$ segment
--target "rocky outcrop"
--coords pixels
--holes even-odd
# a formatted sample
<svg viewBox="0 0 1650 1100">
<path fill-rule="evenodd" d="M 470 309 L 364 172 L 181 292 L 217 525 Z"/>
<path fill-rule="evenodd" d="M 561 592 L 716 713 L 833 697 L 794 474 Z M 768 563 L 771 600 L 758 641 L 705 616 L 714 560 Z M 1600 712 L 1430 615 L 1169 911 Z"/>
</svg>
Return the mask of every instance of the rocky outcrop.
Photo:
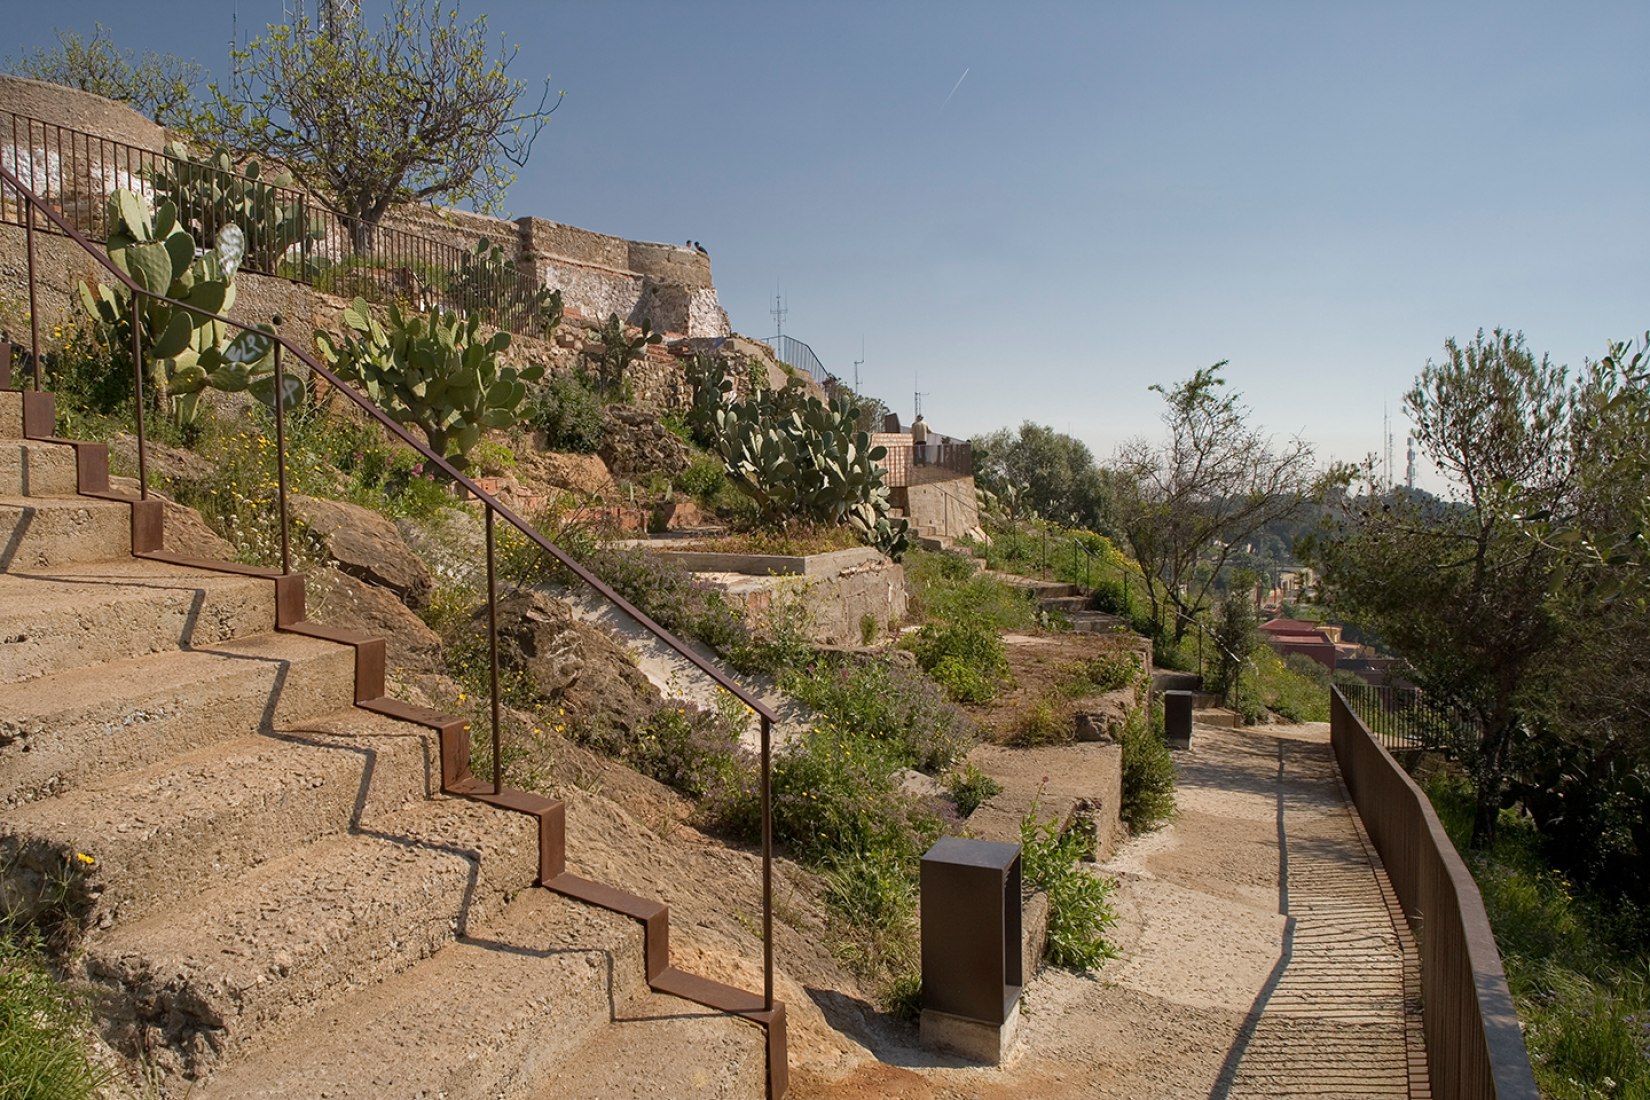
<svg viewBox="0 0 1650 1100">
<path fill-rule="evenodd" d="M 427 605 L 432 584 L 431 574 L 421 559 L 409 549 L 394 524 L 368 509 L 345 502 L 297 496 L 292 499 L 292 512 L 316 538 L 329 561 L 344 573 L 393 592 L 406 606 L 417 609 Z"/>
<path fill-rule="evenodd" d="M 525 673 L 537 695 L 558 702 L 577 727 L 597 736 L 636 732 L 662 704 L 662 696 L 622 648 L 604 632 L 578 620 L 566 604 L 538 591 L 519 590 L 500 597 L 497 608 L 500 664 L 503 669 Z M 486 631 L 487 612 L 483 605 L 472 615 L 471 630 Z"/>
<path fill-rule="evenodd" d="M 336 568 L 325 568 L 309 575 L 308 583 L 310 615 L 319 622 L 356 629 L 385 639 L 388 670 L 394 674 L 445 672 L 441 638 L 390 591 L 363 581 Z"/>
</svg>

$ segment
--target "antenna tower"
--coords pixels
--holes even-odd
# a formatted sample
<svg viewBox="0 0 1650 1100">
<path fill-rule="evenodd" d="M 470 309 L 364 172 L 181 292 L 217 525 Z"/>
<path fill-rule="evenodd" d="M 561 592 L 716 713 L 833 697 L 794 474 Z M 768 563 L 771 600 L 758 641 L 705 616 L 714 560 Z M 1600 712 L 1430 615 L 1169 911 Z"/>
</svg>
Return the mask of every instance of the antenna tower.
<svg viewBox="0 0 1650 1100">
<path fill-rule="evenodd" d="M 1391 489 L 1396 484 L 1394 458 L 1393 435 L 1389 408 L 1383 404 L 1383 426 L 1384 454 L 1383 475 L 1387 488 Z"/>
<path fill-rule="evenodd" d="M 861 356 L 853 362 L 854 375 L 853 376 L 853 389 L 857 395 L 860 391 L 860 367 L 865 363 L 864 344 L 864 339 L 862 335 L 862 347 Z"/>
<path fill-rule="evenodd" d="M 774 304 L 769 313 L 774 317 L 776 331 L 775 342 L 778 343 L 783 334 L 783 324 L 788 311 L 788 297 L 782 299 L 781 295 L 776 292 L 774 299 Z"/>
<path fill-rule="evenodd" d="M 1416 472 L 1416 460 L 1417 456 L 1413 434 L 1406 437 L 1407 453 L 1407 467 L 1406 482 L 1407 488 L 1413 491 L 1415 486 Z"/>
</svg>

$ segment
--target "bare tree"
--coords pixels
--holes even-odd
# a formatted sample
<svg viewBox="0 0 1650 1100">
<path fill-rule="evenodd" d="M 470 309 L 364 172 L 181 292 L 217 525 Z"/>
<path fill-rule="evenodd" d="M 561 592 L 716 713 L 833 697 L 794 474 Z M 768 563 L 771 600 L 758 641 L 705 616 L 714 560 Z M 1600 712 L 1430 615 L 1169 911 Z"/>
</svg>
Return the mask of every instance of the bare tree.
<svg viewBox="0 0 1650 1100">
<path fill-rule="evenodd" d="M 1221 395 L 1223 360 L 1169 389 L 1150 387 L 1167 401 L 1163 419 L 1170 437 L 1162 446 L 1140 438 L 1122 445 L 1114 459 L 1116 528 L 1146 575 L 1160 583 L 1145 585 L 1159 635 L 1180 642 L 1232 553 L 1261 528 L 1293 514 L 1314 490 L 1317 481 L 1311 445 L 1297 438 L 1276 446 L 1271 438 L 1248 423 L 1249 411 L 1234 392 Z"/>
</svg>

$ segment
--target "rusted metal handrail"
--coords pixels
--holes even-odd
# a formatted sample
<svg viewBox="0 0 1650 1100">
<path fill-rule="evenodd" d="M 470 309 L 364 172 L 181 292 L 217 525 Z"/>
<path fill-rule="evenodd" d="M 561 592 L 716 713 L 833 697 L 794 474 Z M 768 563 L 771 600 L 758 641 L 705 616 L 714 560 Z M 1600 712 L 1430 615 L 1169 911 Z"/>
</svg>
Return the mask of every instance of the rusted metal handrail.
<svg viewBox="0 0 1650 1100">
<path fill-rule="evenodd" d="M 757 715 L 760 726 L 761 818 L 763 877 L 764 1010 L 773 1010 L 772 857 L 773 848 L 771 812 L 772 726 L 778 718 L 771 708 L 561 550 L 533 526 L 392 419 L 373 402 L 294 343 L 276 333 L 263 331 L 274 343 L 277 464 L 283 573 L 290 573 L 289 515 L 285 471 L 285 418 L 283 349 L 340 393 L 370 419 L 432 463 L 483 505 L 486 522 L 493 768 L 494 793 L 501 789 L 500 706 L 497 659 L 494 522 L 501 517 L 585 585 L 625 614 Z M 34 193 L 6 166 L 0 163 L 0 184 L 14 189 L 28 209 L 31 226 L 35 209 L 133 294 L 165 303 L 243 332 L 254 327 L 219 314 L 208 314 L 168 297 L 146 290 L 113 263 L 105 251 L 70 224 L 60 211 Z M 132 325 L 140 499 L 147 499 L 140 325 Z M 33 326 L 32 347 L 35 389 L 41 388 L 41 353 L 38 326 Z M 31 234 L 27 274 L 31 292 L 31 323 L 37 272 Z"/>
<path fill-rule="evenodd" d="M 1432 1095 L 1440 1100 L 1539 1100 L 1513 1000 L 1479 890 L 1425 795 L 1358 716 L 1338 686 L 1331 689 L 1331 743 L 1345 784 L 1420 945 L 1423 1028 Z"/>
</svg>

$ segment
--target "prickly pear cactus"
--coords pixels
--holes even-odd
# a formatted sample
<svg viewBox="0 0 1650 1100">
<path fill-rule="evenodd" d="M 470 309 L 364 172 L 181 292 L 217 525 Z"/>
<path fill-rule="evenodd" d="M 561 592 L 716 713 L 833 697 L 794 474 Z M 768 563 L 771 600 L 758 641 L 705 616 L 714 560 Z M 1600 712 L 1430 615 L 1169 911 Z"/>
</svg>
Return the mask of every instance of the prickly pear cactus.
<svg viewBox="0 0 1650 1100">
<path fill-rule="evenodd" d="M 319 219 L 310 215 L 297 190 L 292 175 L 282 171 L 265 176 L 258 160 L 238 166 L 228 149 L 220 146 L 205 160 L 196 159 L 181 141 L 167 144 L 164 159 L 148 173 L 157 197 L 175 204 L 180 222 L 200 239 L 215 239 L 225 226 L 239 226 L 247 241 L 246 262 L 249 269 L 272 274 L 293 246 L 325 237 Z"/>
<path fill-rule="evenodd" d="M 485 429 L 502 429 L 516 424 L 528 384 L 543 377 L 543 366 L 536 365 L 520 370 L 500 364 L 500 354 L 510 345 L 510 334 L 502 330 L 483 340 L 478 316 L 463 318 L 454 312 L 405 313 L 392 302 L 383 321 L 373 316 L 365 300 L 359 297 L 344 311 L 342 340 L 319 328 L 314 333 L 322 358 L 342 376 L 355 383 L 394 420 L 422 430 L 431 448 L 462 470 Z"/>
<path fill-rule="evenodd" d="M 273 392 L 268 376 L 272 368 L 273 342 L 266 331 L 246 330 L 231 338 L 230 327 L 205 315 L 228 313 L 235 301 L 234 277 L 244 257 L 244 234 L 233 224 L 222 228 L 215 249 L 198 255 L 194 238 L 179 224 L 175 204 L 165 201 L 152 212 L 143 197 L 122 188 L 109 198 L 107 250 L 111 261 L 145 290 L 182 304 L 143 297 L 135 309 L 147 384 L 156 401 L 168 404 L 175 422 L 185 426 L 196 419 L 200 394 L 209 387 L 231 392 L 248 390 Z M 80 286 L 81 304 L 98 327 L 117 364 L 129 358 L 134 311 L 129 290 L 87 281 Z"/>
<path fill-rule="evenodd" d="M 781 403 L 771 391 L 759 390 L 743 400 L 731 400 L 733 388 L 725 369 L 707 362 L 694 367 L 695 397 L 688 423 L 696 432 L 707 425 L 706 435 L 723 458 L 730 479 L 759 505 L 765 522 L 783 525 L 795 520 L 852 526 L 864 541 L 898 560 L 908 546 L 908 524 L 889 520 L 889 496 L 882 464 L 887 448 L 871 446 L 869 434 L 858 427 L 858 413 L 846 397 L 824 403 L 812 396 L 798 403 L 791 394 Z"/>
</svg>

